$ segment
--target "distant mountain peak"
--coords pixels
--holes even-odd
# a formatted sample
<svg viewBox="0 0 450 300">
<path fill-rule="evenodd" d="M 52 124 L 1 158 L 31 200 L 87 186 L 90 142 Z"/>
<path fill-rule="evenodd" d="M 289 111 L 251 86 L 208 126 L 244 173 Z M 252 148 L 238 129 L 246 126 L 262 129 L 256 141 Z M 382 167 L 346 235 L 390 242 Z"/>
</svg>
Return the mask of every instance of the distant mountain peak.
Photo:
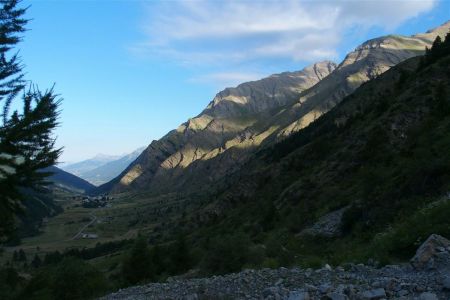
<svg viewBox="0 0 450 300">
<path fill-rule="evenodd" d="M 439 26 L 436 27 L 427 31 L 426 34 L 433 33 L 438 34 L 442 34 L 443 31 L 447 31 L 448 33 L 450 26 L 450 20 L 448 20 L 448 21 Z"/>
<path fill-rule="evenodd" d="M 140 147 L 132 152 L 121 155 L 111 155 L 99 154 L 92 158 L 78 163 L 62 166 L 62 169 L 79 177 L 95 185 L 100 185 L 112 179 L 118 175 L 131 163 L 144 151 L 146 147 Z"/>
<path fill-rule="evenodd" d="M 100 154 L 95 155 L 92 159 L 101 160 L 111 160 L 116 159 L 120 157 L 120 155 L 111 155 L 99 153 Z"/>
</svg>

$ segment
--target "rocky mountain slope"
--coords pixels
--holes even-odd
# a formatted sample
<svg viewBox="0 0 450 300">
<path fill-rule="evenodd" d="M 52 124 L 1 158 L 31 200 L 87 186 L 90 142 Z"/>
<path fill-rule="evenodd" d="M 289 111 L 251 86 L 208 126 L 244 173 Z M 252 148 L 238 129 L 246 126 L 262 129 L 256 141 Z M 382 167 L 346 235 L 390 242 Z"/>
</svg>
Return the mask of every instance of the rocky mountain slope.
<svg viewBox="0 0 450 300">
<path fill-rule="evenodd" d="M 255 151 L 272 144 L 302 129 L 333 107 L 363 83 L 378 76 L 393 66 L 408 58 L 424 53 L 425 47 L 430 47 L 435 37 L 448 31 L 450 22 L 426 33 L 409 37 L 403 36 L 388 36 L 375 39 L 366 42 L 347 55 L 343 62 L 337 66 L 330 62 L 322 62 L 306 68 L 299 72 L 277 74 L 261 80 L 240 85 L 236 88 L 229 88 L 219 93 L 201 114 L 172 131 L 158 141 L 153 141 L 145 151 L 125 171 L 112 181 L 102 186 L 99 191 L 113 191 L 118 192 L 126 190 L 140 191 L 149 190 L 156 191 L 197 190 L 236 170 Z"/>
</svg>

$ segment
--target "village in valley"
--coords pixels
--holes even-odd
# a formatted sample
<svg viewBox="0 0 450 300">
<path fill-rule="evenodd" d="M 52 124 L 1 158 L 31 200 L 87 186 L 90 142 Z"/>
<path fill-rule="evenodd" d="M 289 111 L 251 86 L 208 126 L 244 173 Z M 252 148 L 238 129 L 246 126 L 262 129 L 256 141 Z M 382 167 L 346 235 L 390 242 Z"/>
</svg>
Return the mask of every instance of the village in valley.
<svg viewBox="0 0 450 300">
<path fill-rule="evenodd" d="M 110 207 L 110 203 L 114 198 L 106 194 L 98 196 L 93 197 L 82 195 L 75 196 L 74 195 L 73 200 L 77 200 L 81 201 L 81 206 L 85 208 L 95 208 L 106 207 Z"/>
</svg>

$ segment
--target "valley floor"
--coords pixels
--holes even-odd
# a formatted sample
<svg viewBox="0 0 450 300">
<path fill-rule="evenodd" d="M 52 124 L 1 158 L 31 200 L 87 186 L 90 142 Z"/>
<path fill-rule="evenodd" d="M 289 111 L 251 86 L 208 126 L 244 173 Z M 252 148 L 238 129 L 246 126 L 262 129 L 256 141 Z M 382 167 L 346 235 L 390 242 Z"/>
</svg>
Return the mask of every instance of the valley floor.
<svg viewBox="0 0 450 300">
<path fill-rule="evenodd" d="M 29 259 L 37 255 L 42 258 L 46 253 L 57 251 L 63 252 L 66 250 L 76 248 L 81 249 L 94 247 L 99 243 L 105 243 L 132 239 L 136 237 L 139 232 L 147 234 L 153 232 L 155 227 L 161 226 L 161 220 L 163 215 L 161 211 L 170 207 L 175 200 L 169 196 L 157 197 L 136 196 L 123 194 L 111 201 L 106 207 L 96 208 L 86 208 L 81 206 L 81 200 L 75 200 L 71 195 L 57 196 L 56 201 L 64 208 L 64 212 L 44 221 L 39 234 L 31 237 L 23 238 L 18 246 L 4 248 L 5 252 L 0 257 L 0 263 L 5 263 L 12 260 L 13 251 L 23 250 Z M 99 263 L 107 268 L 110 264 L 114 264 L 116 260 L 106 257 L 96 259 L 105 262 Z M 166 223 L 171 219 L 167 218 Z"/>
</svg>

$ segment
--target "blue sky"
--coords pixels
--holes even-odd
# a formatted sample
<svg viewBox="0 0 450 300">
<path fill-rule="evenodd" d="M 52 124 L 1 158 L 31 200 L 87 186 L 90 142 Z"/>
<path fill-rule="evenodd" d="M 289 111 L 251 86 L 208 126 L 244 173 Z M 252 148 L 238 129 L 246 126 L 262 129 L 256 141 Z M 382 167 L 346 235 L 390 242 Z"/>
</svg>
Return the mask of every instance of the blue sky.
<svg viewBox="0 0 450 300">
<path fill-rule="evenodd" d="M 159 138 L 202 110 L 222 88 L 278 72 L 298 70 L 313 62 L 328 59 L 340 62 L 346 53 L 365 40 L 390 33 L 411 35 L 438 26 L 450 18 L 450 2 L 442 0 L 404 1 L 400 0 L 382 1 L 153 1 L 31 1 L 23 0 L 23 5 L 31 5 L 26 16 L 31 19 L 19 51 L 26 67 L 27 77 L 43 89 L 50 87 L 55 83 L 55 90 L 63 97 L 61 124 L 57 131 L 58 145 L 66 147 L 61 161 L 77 161 L 91 157 L 98 153 L 115 154 L 130 152 Z"/>
</svg>

